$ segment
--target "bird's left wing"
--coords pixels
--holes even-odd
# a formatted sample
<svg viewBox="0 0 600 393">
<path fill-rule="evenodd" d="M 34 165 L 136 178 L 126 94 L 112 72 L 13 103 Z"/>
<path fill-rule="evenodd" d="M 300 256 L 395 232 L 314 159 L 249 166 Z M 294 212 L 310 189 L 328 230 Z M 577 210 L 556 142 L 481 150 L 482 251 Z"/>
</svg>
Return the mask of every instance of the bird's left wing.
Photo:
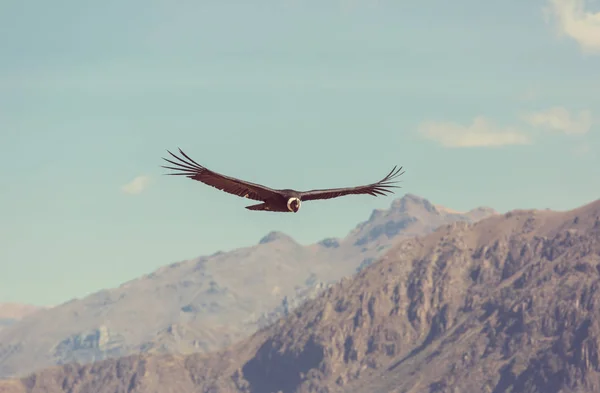
<svg viewBox="0 0 600 393">
<path fill-rule="evenodd" d="M 374 196 L 381 195 L 386 195 L 386 193 L 393 193 L 392 188 L 399 188 L 399 186 L 395 186 L 392 180 L 404 173 L 405 172 L 400 172 L 403 167 L 397 168 L 396 165 L 387 176 L 378 182 L 367 185 L 355 187 L 338 188 L 330 189 L 313 190 L 301 192 L 301 200 L 305 201 L 312 200 L 329 199 L 347 195 L 358 194 L 366 194 Z"/>
<path fill-rule="evenodd" d="M 168 153 L 175 158 L 178 162 L 163 158 L 166 161 L 176 166 L 175 167 L 165 166 L 161 167 L 178 171 L 174 173 L 170 173 L 167 175 L 182 175 L 194 180 L 196 180 L 225 192 L 238 196 L 260 201 L 264 200 L 273 195 L 276 191 L 265 186 L 238 179 L 212 171 L 197 163 L 183 152 L 180 148 L 179 151 L 184 158 L 179 157 L 167 150 Z"/>
</svg>

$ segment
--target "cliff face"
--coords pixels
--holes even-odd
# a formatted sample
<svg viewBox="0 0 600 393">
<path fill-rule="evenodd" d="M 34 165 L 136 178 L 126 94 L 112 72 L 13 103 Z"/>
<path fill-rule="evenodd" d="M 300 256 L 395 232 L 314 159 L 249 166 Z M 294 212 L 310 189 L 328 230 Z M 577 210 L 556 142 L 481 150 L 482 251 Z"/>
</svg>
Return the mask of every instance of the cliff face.
<svg viewBox="0 0 600 393">
<path fill-rule="evenodd" d="M 320 392 L 485 392 L 600 392 L 600 200 L 569 212 L 517 211 L 485 219 L 475 224 L 456 223 L 441 228 L 432 234 L 398 242 L 379 260 L 364 269 L 352 279 L 344 279 L 265 329 L 224 351 L 207 355 L 144 355 L 108 360 L 85 366 L 71 365 L 47 370 L 0 386 L 7 392 L 228 392 L 262 393 L 271 392 L 297 393 Z"/>
<path fill-rule="evenodd" d="M 115 288 L 103 290 L 81 299 L 77 299 L 37 313 L 0 331 L 0 377 L 19 376 L 45 367 L 75 362 L 86 363 L 138 353 L 167 353 L 184 354 L 213 351 L 227 347 L 287 314 L 305 300 L 317 296 L 323 289 L 369 265 L 394 242 L 404 238 L 429 233 L 440 225 L 456 221 L 469 221 L 495 212 L 483 207 L 466 213 L 448 212 L 415 195 L 408 194 L 392 202 L 390 209 L 374 211 L 368 220 L 360 224 L 344 238 L 324 240 L 313 245 L 301 245 L 285 234 L 271 231 L 255 245 L 172 264 Z"/>
</svg>

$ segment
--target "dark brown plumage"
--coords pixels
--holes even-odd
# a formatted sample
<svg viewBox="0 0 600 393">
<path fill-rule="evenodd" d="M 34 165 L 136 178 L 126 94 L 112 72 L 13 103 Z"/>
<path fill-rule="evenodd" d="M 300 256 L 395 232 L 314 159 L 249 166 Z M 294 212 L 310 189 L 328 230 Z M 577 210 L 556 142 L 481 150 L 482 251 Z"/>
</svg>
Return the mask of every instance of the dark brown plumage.
<svg viewBox="0 0 600 393">
<path fill-rule="evenodd" d="M 242 180 L 212 171 L 194 161 L 180 149 L 179 150 L 183 158 L 167 151 L 176 161 L 162 158 L 174 166 L 163 166 L 163 168 L 178 171 L 168 175 L 181 175 L 193 179 L 231 194 L 263 202 L 259 204 L 245 207 L 250 210 L 258 210 L 284 212 L 298 212 L 302 201 L 336 198 L 342 196 L 364 194 L 375 196 L 393 193 L 392 188 L 399 188 L 393 180 L 405 172 L 399 172 L 403 169 L 395 167 L 388 175 L 378 182 L 362 186 L 341 188 L 312 190 L 303 192 L 290 189 L 274 189 L 258 184 Z"/>
</svg>

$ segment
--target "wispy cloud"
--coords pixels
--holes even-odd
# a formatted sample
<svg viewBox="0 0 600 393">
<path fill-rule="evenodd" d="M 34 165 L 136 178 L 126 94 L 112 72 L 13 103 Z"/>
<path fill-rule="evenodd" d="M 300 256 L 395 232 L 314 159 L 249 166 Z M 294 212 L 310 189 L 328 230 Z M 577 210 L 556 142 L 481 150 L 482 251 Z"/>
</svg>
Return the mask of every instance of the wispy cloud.
<svg viewBox="0 0 600 393">
<path fill-rule="evenodd" d="M 595 13 L 590 12 L 585 9 L 585 0 L 549 0 L 549 6 L 544 10 L 547 16 L 552 15 L 556 21 L 558 30 L 561 35 L 565 35 L 573 39 L 578 42 L 582 50 L 587 53 L 600 53 L 600 11 Z"/>
<path fill-rule="evenodd" d="M 443 122 L 429 121 L 422 123 L 419 127 L 419 133 L 425 137 L 438 143 L 446 147 L 454 148 L 465 147 L 495 147 L 509 145 L 522 145 L 531 143 L 530 137 L 514 127 L 506 127 L 502 128 L 494 125 L 483 116 L 478 116 L 468 125 L 463 125 L 451 122 Z"/>
<path fill-rule="evenodd" d="M 546 110 L 531 113 L 524 116 L 525 121 L 532 126 L 536 127 L 545 128 L 550 130 L 562 132 L 566 134 L 584 134 L 588 132 L 592 125 L 592 116 L 590 110 L 582 110 L 575 114 L 571 113 L 565 107 L 553 107 Z"/>
<path fill-rule="evenodd" d="M 150 182 L 150 176 L 141 175 L 143 176 L 138 176 L 128 183 L 122 186 L 121 189 L 124 193 L 132 195 L 140 194 L 142 192 L 147 188 Z"/>
</svg>

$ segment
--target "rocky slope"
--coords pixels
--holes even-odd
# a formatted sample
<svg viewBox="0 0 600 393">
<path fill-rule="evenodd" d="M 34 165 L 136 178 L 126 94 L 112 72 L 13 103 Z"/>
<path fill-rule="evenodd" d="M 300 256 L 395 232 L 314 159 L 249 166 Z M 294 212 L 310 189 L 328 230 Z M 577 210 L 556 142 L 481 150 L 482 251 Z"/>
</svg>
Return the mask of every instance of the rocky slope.
<svg viewBox="0 0 600 393">
<path fill-rule="evenodd" d="M 414 195 L 409 194 L 392 202 L 389 210 L 377 210 L 343 239 L 330 238 L 308 246 L 301 245 L 283 233 L 273 232 L 262 238 L 257 245 L 172 264 L 114 289 L 104 290 L 80 300 L 76 299 L 51 309 L 42 311 L 22 322 L 0 331 L 0 376 L 17 376 L 49 365 L 76 362 L 84 363 L 141 352 L 154 353 L 178 353 L 207 352 L 226 347 L 274 321 L 344 276 L 349 276 L 368 265 L 395 240 L 431 232 L 440 225 L 456 221 L 471 221 L 494 213 L 492 209 L 481 208 L 465 213 L 448 211 Z"/>
<path fill-rule="evenodd" d="M 474 224 L 456 223 L 441 228 L 427 236 L 400 241 L 375 263 L 365 268 L 352 279 L 344 279 L 294 310 L 286 317 L 226 350 L 208 355 L 143 355 L 107 360 L 91 365 L 70 365 L 58 367 L 0 385 L 0 392 L 23 393 L 186 392 L 304 393 L 473 392 L 600 392 L 600 200 L 569 212 L 535 211 L 516 211 L 482 220 Z"/>
</svg>

